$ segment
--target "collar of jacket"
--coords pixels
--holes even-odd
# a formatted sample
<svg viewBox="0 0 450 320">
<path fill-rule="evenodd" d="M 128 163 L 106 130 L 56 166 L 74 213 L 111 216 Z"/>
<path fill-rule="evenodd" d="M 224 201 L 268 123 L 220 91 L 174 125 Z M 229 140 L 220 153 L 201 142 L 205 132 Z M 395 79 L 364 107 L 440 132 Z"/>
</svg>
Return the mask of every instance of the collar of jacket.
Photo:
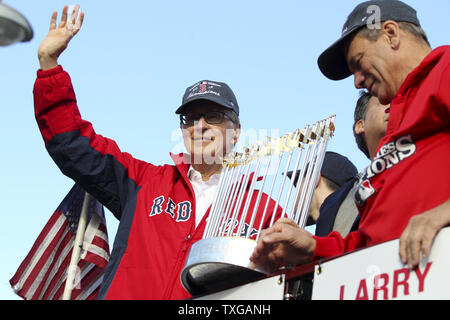
<svg viewBox="0 0 450 320">
<path fill-rule="evenodd" d="M 407 77 L 398 91 L 397 96 L 401 96 L 405 94 L 411 86 L 413 86 L 422 81 L 426 76 L 435 66 L 440 60 L 444 54 L 450 50 L 450 46 L 440 46 L 430 52 L 418 66 L 413 70 L 411 72 Z"/>
<path fill-rule="evenodd" d="M 176 154 L 170 153 L 170 155 L 176 167 L 180 174 L 188 185 L 192 185 L 191 184 L 187 176 L 190 165 L 190 161 L 189 156 L 188 154 L 182 153 Z"/>
<path fill-rule="evenodd" d="M 192 185 L 188 177 L 188 171 L 190 167 L 190 160 L 189 155 L 185 153 L 181 153 L 177 154 L 170 153 L 170 155 L 176 167 L 180 174 L 188 185 Z M 247 182 L 246 189 L 249 189 L 254 178 L 255 172 L 252 172 L 249 177 Z M 258 176 L 255 182 L 263 180 L 263 176 Z"/>
</svg>

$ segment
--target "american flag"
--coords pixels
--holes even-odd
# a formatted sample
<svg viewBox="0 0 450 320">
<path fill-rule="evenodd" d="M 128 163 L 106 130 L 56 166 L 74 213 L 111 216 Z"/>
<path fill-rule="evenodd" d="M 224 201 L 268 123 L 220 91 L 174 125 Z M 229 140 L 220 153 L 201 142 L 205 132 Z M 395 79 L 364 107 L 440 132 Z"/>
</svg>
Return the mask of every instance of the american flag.
<svg viewBox="0 0 450 320">
<path fill-rule="evenodd" d="M 67 272 L 70 262 L 85 192 L 77 183 L 67 195 L 51 217 L 38 237 L 30 251 L 10 281 L 12 287 L 16 294 L 26 300 L 58 300 L 62 299 L 66 282 Z M 81 254 L 76 273 L 73 291 L 71 296 L 71 300 L 89 300 L 96 299 L 103 277 L 104 270 L 109 260 L 109 249 L 106 225 L 103 206 L 96 200 L 92 198 L 88 212 L 88 219 L 82 246 Z"/>
</svg>

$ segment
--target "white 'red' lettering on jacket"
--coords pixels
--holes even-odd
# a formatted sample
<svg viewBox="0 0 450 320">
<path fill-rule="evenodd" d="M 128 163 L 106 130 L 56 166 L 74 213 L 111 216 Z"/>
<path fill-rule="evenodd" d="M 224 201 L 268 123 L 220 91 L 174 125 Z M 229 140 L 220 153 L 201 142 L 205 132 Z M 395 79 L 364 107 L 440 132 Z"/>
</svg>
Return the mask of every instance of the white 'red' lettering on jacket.
<svg viewBox="0 0 450 320">
<path fill-rule="evenodd" d="M 150 217 L 158 215 L 164 212 L 168 214 L 178 222 L 183 222 L 188 221 L 191 216 L 192 206 L 190 201 L 186 201 L 175 203 L 169 196 L 166 203 L 165 197 L 161 195 L 161 196 L 154 198 L 153 201 L 152 208 L 149 215 Z"/>
</svg>

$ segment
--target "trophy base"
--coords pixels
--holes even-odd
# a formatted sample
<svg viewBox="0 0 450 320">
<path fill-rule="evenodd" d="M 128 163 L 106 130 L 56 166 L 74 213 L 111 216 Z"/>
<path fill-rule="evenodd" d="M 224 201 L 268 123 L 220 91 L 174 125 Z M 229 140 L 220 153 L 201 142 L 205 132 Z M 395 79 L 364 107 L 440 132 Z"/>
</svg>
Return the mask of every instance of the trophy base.
<svg viewBox="0 0 450 320">
<path fill-rule="evenodd" d="M 181 274 L 181 280 L 184 287 L 191 295 L 196 296 L 210 293 L 220 291 L 264 278 L 269 273 L 254 267 L 249 259 L 256 245 L 256 241 L 244 238 L 234 237 L 219 237 L 203 239 L 193 244 L 190 251 L 184 268 Z"/>
</svg>

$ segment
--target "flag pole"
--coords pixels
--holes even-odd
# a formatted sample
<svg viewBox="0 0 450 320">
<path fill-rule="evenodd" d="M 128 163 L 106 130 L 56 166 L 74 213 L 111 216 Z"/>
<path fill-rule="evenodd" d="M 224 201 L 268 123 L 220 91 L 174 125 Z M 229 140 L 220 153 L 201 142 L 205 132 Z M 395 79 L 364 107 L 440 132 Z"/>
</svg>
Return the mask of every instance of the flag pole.
<svg viewBox="0 0 450 320">
<path fill-rule="evenodd" d="M 78 268 L 78 263 L 80 258 L 86 227 L 89 207 L 92 199 L 91 195 L 85 191 L 85 196 L 83 202 L 82 208 L 75 239 L 69 267 L 68 267 L 65 287 L 62 300 L 70 300 L 71 298 L 72 291 L 74 287 L 74 283 Z"/>
</svg>

